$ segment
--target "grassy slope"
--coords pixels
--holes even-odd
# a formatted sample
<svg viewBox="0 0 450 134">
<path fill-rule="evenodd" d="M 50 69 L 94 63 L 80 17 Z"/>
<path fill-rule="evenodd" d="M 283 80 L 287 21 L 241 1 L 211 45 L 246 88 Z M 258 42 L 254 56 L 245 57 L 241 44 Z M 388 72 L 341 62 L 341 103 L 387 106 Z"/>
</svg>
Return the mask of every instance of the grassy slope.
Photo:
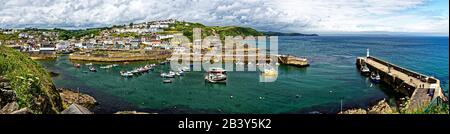
<svg viewBox="0 0 450 134">
<path fill-rule="evenodd" d="M 10 48 L 0 46 L 0 75 L 4 76 L 11 80 L 11 85 L 13 90 L 15 90 L 19 105 L 21 108 L 26 107 L 33 111 L 33 113 L 57 113 L 63 108 L 61 99 L 58 92 L 53 84 L 50 76 L 46 70 L 39 64 L 23 54 Z"/>
<path fill-rule="evenodd" d="M 221 40 L 224 40 L 226 36 L 259 36 L 264 35 L 261 33 L 254 29 L 245 27 L 227 26 L 206 26 L 202 24 L 198 23 L 184 22 L 176 22 L 175 24 L 171 24 L 169 28 L 163 30 L 166 30 L 164 31 L 177 32 L 175 31 L 181 32 L 192 41 L 193 35 L 193 28 L 201 28 L 202 30 L 202 38 L 216 34 L 220 36 Z"/>
</svg>

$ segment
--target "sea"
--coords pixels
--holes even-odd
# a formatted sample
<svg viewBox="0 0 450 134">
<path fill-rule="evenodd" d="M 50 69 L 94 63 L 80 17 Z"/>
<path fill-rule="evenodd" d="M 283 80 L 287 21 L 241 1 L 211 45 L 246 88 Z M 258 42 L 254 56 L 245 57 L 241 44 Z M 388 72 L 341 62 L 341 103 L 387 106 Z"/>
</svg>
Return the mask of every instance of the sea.
<svg viewBox="0 0 450 134">
<path fill-rule="evenodd" d="M 365 108 L 382 99 L 386 99 L 394 107 L 399 98 L 404 97 L 399 93 L 393 91 L 391 87 L 383 83 L 377 84 L 373 83 L 366 77 L 361 75 L 355 65 L 357 56 L 366 56 L 366 49 L 370 49 L 370 55 L 423 74 L 437 78 L 441 81 L 441 85 L 448 97 L 449 81 L 449 37 L 393 36 L 316 36 L 312 37 L 294 36 L 282 36 L 277 39 L 279 40 L 279 54 L 292 54 L 298 56 L 305 57 L 309 60 L 310 66 L 301 68 L 287 65 L 278 65 L 278 76 L 274 82 L 260 82 L 260 73 L 253 71 L 228 71 L 227 84 L 216 84 L 206 83 L 204 79 L 204 72 L 187 72 L 184 76 L 174 78 L 172 83 L 163 83 L 160 73 L 169 71 L 170 65 L 159 65 L 159 61 L 133 62 L 126 64 L 119 63 L 119 67 L 108 69 L 100 69 L 99 67 L 114 63 L 93 63 L 98 72 L 89 72 L 85 63 L 77 61 L 70 61 L 67 56 L 61 56 L 54 60 L 38 61 L 48 70 L 60 74 L 52 79 L 57 88 L 68 88 L 91 95 L 99 102 L 98 106 L 91 110 L 95 113 L 107 114 L 119 111 L 135 111 L 166 114 L 305 114 L 318 113 L 333 114 L 345 109 L 357 107 Z M 158 64 L 154 71 L 130 78 L 124 78 L 120 76 L 119 71 L 129 70 L 152 63 Z M 82 63 L 81 68 L 74 68 L 73 63 Z"/>
</svg>

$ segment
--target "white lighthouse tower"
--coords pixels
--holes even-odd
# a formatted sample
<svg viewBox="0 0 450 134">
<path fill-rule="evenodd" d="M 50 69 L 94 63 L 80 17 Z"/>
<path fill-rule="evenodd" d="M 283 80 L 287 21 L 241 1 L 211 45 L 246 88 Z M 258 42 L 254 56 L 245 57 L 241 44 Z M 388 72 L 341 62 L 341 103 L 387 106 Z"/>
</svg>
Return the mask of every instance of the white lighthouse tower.
<svg viewBox="0 0 450 134">
<path fill-rule="evenodd" d="M 369 57 L 369 49 L 367 47 L 366 52 L 366 57 Z"/>
</svg>

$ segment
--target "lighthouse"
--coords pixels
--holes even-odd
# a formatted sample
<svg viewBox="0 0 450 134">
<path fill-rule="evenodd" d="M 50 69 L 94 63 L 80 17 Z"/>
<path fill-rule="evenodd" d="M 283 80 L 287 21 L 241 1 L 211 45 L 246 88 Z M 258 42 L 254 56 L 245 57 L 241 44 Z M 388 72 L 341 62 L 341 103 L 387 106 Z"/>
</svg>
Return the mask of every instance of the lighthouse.
<svg viewBox="0 0 450 134">
<path fill-rule="evenodd" d="M 366 57 L 369 57 L 369 49 L 367 47 L 366 52 Z"/>
</svg>

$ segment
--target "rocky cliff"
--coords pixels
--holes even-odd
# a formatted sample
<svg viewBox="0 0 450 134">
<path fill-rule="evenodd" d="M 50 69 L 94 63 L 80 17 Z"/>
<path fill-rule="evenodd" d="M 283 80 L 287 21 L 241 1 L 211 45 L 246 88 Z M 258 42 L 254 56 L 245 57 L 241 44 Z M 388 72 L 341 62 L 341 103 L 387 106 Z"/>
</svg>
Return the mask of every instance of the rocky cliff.
<svg viewBox="0 0 450 134">
<path fill-rule="evenodd" d="M 23 113 L 46 114 L 55 114 L 60 112 L 63 108 L 62 102 L 59 94 L 52 82 L 50 75 L 42 66 L 25 55 L 10 48 L 4 46 L 0 46 L 0 109 L 1 107 L 0 113 L 11 113 L 18 112 Z"/>
</svg>

